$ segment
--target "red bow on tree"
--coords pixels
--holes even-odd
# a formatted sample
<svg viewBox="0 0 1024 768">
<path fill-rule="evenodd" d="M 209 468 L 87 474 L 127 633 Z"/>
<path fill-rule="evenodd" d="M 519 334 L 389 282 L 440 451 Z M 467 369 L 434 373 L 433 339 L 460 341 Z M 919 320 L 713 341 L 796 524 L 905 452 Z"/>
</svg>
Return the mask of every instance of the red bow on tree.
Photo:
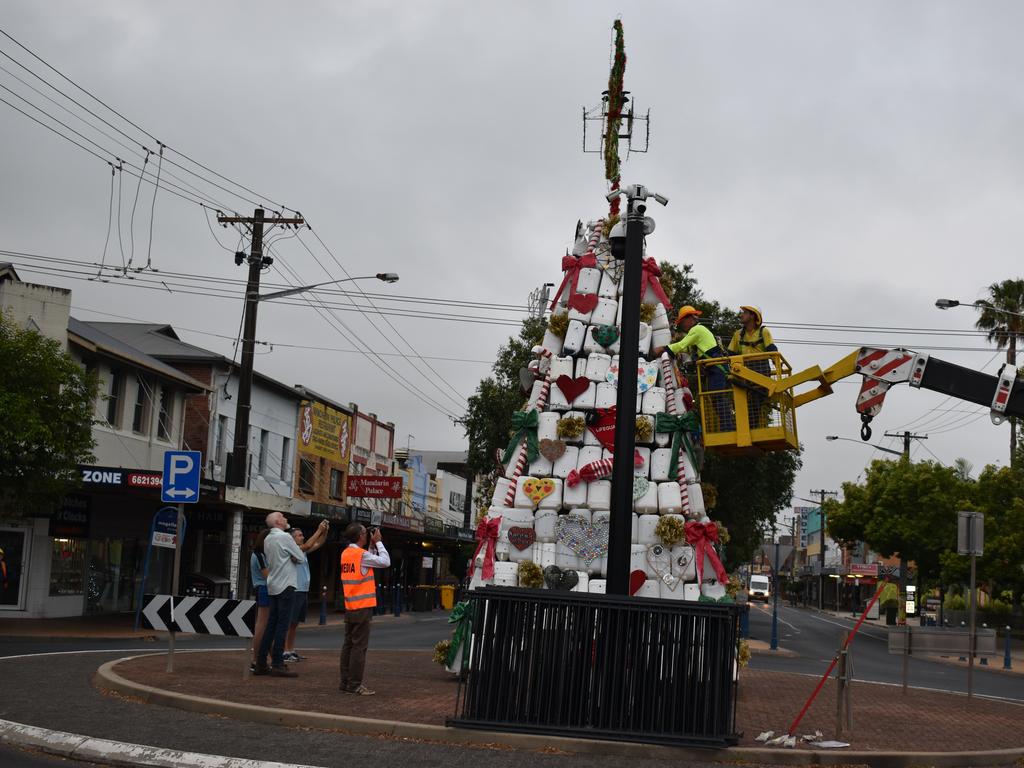
<svg viewBox="0 0 1024 768">
<path fill-rule="evenodd" d="M 570 300 L 576 294 L 580 271 L 584 268 L 596 268 L 598 264 L 596 255 L 591 251 L 578 258 L 570 255 L 563 256 L 562 268 L 565 273 L 563 280 L 555 294 L 549 309 L 554 309 L 567 284 L 570 286 L 569 295 Z"/>
<path fill-rule="evenodd" d="M 706 555 L 714 570 L 719 583 L 725 584 L 728 580 L 727 574 L 715 550 L 713 545 L 719 541 L 718 527 L 714 522 L 702 523 L 690 521 L 685 523 L 685 532 L 687 543 L 694 547 L 698 584 L 703 583 L 704 559 Z"/>
<path fill-rule="evenodd" d="M 653 257 L 648 257 L 642 261 L 642 278 L 640 290 L 640 298 L 642 303 L 648 287 L 652 289 L 660 302 L 665 306 L 667 311 L 671 312 L 672 306 L 660 283 L 659 277 L 662 271 Z"/>
<path fill-rule="evenodd" d="M 477 546 L 470 564 L 469 577 L 472 578 L 476 565 L 476 559 L 483 548 L 484 558 L 482 568 L 482 577 L 485 582 L 494 578 L 495 548 L 502 520 L 500 516 L 493 518 L 484 518 L 479 524 L 476 531 Z"/>
</svg>

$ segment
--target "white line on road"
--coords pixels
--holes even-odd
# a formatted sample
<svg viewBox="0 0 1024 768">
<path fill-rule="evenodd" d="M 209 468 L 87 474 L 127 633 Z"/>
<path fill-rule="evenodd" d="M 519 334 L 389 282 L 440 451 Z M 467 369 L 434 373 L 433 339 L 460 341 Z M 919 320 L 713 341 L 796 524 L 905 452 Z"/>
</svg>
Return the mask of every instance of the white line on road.
<svg viewBox="0 0 1024 768">
<path fill-rule="evenodd" d="M 778 622 L 784 624 L 794 630 L 798 634 L 802 633 L 800 629 L 791 623 L 783 619 L 780 616 L 776 618 Z M 766 614 L 768 611 L 767 606 L 760 607 Z"/>
</svg>

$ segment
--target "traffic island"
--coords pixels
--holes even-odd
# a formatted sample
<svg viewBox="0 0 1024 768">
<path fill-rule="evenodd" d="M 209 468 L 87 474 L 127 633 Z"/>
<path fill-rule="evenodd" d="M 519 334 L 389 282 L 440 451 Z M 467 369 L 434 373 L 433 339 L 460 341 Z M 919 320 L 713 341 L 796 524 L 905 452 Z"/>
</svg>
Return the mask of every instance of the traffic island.
<svg viewBox="0 0 1024 768">
<path fill-rule="evenodd" d="M 167 674 L 164 653 L 118 660 L 100 667 L 96 680 L 98 687 L 150 703 L 264 723 L 460 743 L 499 743 L 522 749 L 558 748 L 573 753 L 617 754 L 669 759 L 736 760 L 789 764 L 943 765 L 1012 765 L 1024 756 L 1024 706 L 976 698 L 968 710 L 965 696 L 912 689 L 905 696 L 893 686 L 855 682 L 853 693 L 853 732 L 850 749 L 822 750 L 800 745 L 795 749 L 765 748 L 753 739 L 767 729 L 781 734 L 798 711 L 817 682 L 812 676 L 742 669 L 737 704 L 737 728 L 741 735 L 738 747 L 722 750 L 704 750 L 447 728 L 443 725 L 455 710 L 455 678 L 433 663 L 429 651 L 369 651 L 366 684 L 377 691 L 376 696 L 358 698 L 338 691 L 338 654 L 312 650 L 307 660 L 291 666 L 301 675 L 295 679 L 244 676 L 244 652 L 177 652 L 174 674 Z M 798 735 L 821 730 L 830 739 L 835 720 L 835 691 L 830 680 L 803 721 Z"/>
</svg>

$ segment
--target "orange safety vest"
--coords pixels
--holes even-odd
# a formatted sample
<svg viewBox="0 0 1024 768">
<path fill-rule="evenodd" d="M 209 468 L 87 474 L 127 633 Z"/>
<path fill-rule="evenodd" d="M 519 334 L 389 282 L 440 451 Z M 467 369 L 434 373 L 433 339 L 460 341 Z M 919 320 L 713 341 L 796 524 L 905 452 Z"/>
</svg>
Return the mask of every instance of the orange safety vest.
<svg viewBox="0 0 1024 768">
<path fill-rule="evenodd" d="M 376 592 L 374 575 L 372 567 L 364 576 L 361 562 L 364 551 L 361 547 L 348 546 L 343 551 L 340 559 L 341 579 L 343 587 L 345 610 L 354 610 L 376 607 Z"/>
</svg>

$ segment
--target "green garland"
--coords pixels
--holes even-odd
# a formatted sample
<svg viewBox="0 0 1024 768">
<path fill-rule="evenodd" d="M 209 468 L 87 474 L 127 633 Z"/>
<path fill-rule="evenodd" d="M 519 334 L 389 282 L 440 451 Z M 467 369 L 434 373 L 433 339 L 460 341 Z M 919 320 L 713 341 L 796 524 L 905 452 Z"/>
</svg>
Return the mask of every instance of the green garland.
<svg viewBox="0 0 1024 768">
<path fill-rule="evenodd" d="M 622 111 L 624 104 L 623 82 L 626 62 L 622 21 L 617 19 L 612 26 L 615 32 L 615 50 L 609 78 L 607 115 L 608 120 L 604 153 L 606 178 L 616 189 L 620 180 L 620 161 L 618 149 L 618 137 L 621 131 Z M 613 214 L 617 212 L 618 197 L 616 197 L 612 210 Z"/>
<path fill-rule="evenodd" d="M 669 549 L 679 542 L 685 539 L 685 524 L 683 520 L 673 516 L 662 516 L 656 525 L 655 534 Z"/>
<path fill-rule="evenodd" d="M 518 580 L 519 586 L 529 588 L 541 588 L 544 583 L 543 571 L 539 565 L 531 561 L 521 561 L 518 567 Z"/>
</svg>

